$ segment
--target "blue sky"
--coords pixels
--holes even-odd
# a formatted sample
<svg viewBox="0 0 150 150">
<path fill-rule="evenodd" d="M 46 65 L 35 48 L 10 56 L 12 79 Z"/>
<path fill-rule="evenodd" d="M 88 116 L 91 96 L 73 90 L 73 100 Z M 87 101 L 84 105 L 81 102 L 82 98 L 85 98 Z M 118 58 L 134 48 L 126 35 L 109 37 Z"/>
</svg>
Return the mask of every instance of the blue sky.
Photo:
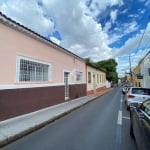
<svg viewBox="0 0 150 150">
<path fill-rule="evenodd" d="M 27 27 L 58 44 L 81 57 L 85 58 L 89 57 L 93 61 L 97 61 L 106 59 L 111 58 L 115 58 L 118 63 L 117 69 L 119 76 L 123 76 L 125 72 L 129 72 L 129 56 L 130 54 L 132 68 L 134 68 L 142 57 L 150 50 L 150 6 L 150 0 L 29 0 L 31 1 L 23 0 L 0 0 L 0 11 L 12 19 Z"/>
</svg>

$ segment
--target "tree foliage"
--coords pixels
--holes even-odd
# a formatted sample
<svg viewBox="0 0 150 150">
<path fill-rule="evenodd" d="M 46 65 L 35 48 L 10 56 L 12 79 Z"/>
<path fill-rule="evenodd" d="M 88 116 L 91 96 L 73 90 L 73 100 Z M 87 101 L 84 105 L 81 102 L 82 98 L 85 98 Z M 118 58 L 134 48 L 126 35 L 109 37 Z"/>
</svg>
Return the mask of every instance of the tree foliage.
<svg viewBox="0 0 150 150">
<path fill-rule="evenodd" d="M 100 67 L 96 64 L 98 63 L 93 62 L 90 58 L 85 58 L 85 60 L 86 64 L 100 70 L 106 72 L 106 69 L 102 67 Z"/>
<path fill-rule="evenodd" d="M 112 81 L 113 83 L 117 83 L 118 81 L 118 75 L 116 71 L 117 63 L 115 60 L 116 59 L 110 59 L 96 62 L 92 62 L 90 58 L 86 58 L 85 60 L 87 64 L 96 68 L 105 72 L 106 72 L 106 78 L 108 81 Z"/>
<path fill-rule="evenodd" d="M 118 75 L 116 69 L 117 65 L 117 61 L 116 63 L 115 59 L 107 59 L 109 60 L 105 60 L 97 62 L 96 65 L 98 68 L 104 68 L 106 71 L 106 77 L 108 81 L 111 81 L 116 83 L 118 80 Z"/>
</svg>

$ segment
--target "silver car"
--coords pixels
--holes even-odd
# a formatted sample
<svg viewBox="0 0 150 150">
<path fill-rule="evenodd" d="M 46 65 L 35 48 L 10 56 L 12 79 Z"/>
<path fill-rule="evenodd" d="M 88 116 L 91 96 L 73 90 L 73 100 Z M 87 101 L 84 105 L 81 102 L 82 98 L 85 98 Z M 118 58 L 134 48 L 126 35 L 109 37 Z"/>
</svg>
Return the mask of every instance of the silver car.
<svg viewBox="0 0 150 150">
<path fill-rule="evenodd" d="M 150 150 L 150 99 L 145 100 L 142 104 L 137 106 L 138 107 L 132 107 L 131 105 L 130 112 L 130 132 L 131 138 L 132 136 L 134 140 L 135 139 L 137 146 L 139 150 Z"/>
<path fill-rule="evenodd" d="M 150 98 L 150 90 L 149 88 L 135 87 L 130 87 L 129 91 L 126 93 L 125 98 L 125 103 L 126 105 L 128 110 L 130 109 L 130 105 L 131 106 L 137 105 L 141 103 L 148 98 Z"/>
</svg>

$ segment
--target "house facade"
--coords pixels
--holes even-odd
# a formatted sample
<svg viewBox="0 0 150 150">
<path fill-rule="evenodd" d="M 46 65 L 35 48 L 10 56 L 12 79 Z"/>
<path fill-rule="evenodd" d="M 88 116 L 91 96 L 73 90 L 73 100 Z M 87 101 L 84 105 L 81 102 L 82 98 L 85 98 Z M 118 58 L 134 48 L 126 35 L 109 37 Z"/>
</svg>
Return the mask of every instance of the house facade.
<svg viewBox="0 0 150 150">
<path fill-rule="evenodd" d="M 94 94 L 103 90 L 106 89 L 106 74 L 105 72 L 98 69 L 91 65 L 87 64 L 87 95 Z"/>
<path fill-rule="evenodd" d="M 36 33 L 19 24 L 8 18 L 4 15 L 0 13 L 0 66 L 1 70 L 0 77 L 0 120 L 4 120 L 20 115 L 28 113 L 54 105 L 65 102 L 67 100 L 87 95 L 86 94 L 86 65 L 83 59 L 54 43 L 49 41 Z"/>
<path fill-rule="evenodd" d="M 140 67 L 138 63 L 138 66 L 135 67 L 133 71 L 132 80 L 133 80 L 132 83 L 133 81 L 133 86 L 140 87 L 141 87 L 142 83 L 141 85 L 142 79 L 137 76 L 140 75 Z"/>
<path fill-rule="evenodd" d="M 150 50 L 145 56 L 139 63 L 140 65 L 140 72 L 143 77 L 142 81 L 141 85 L 142 83 L 142 87 L 150 88 Z"/>
</svg>

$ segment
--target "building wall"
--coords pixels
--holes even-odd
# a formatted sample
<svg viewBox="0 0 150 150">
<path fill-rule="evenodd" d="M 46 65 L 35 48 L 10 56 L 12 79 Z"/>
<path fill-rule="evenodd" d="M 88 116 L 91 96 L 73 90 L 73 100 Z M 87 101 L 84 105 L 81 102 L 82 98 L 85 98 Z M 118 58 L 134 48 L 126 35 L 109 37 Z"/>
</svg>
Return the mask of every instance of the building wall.
<svg viewBox="0 0 150 150">
<path fill-rule="evenodd" d="M 1 52 L 0 59 L 0 66 L 1 70 L 0 77 L 0 120 L 8 119 L 13 117 L 31 112 L 54 105 L 61 103 L 65 101 L 64 72 L 70 72 L 69 87 L 69 96 L 68 100 L 78 97 L 86 95 L 86 69 L 85 62 L 81 59 L 75 56 L 76 55 L 71 55 L 67 53 L 62 52 L 60 48 L 55 47 L 45 43 L 28 35 L 28 33 L 24 33 L 8 26 L 0 22 L 0 54 Z M 26 58 L 48 63 L 51 67 L 50 80 L 46 81 L 26 82 L 20 82 L 18 79 L 18 59 L 20 56 Z M 76 77 L 76 71 L 82 72 L 82 79 L 77 81 Z"/>
<path fill-rule="evenodd" d="M 100 91 L 105 89 L 106 87 L 106 74 L 103 72 L 93 67 L 89 66 L 87 66 L 87 95 L 97 93 L 95 92 L 100 92 Z M 89 74 L 88 76 L 89 71 L 91 74 L 91 79 L 89 79 Z M 92 81 L 89 81 L 90 80 Z"/>
<path fill-rule="evenodd" d="M 140 71 L 140 66 L 139 65 L 136 67 L 135 68 L 133 71 L 134 72 L 132 78 L 133 82 L 133 86 L 140 87 L 141 87 L 141 80 L 143 79 L 138 79 L 137 76 L 138 73 L 139 75 Z"/>
<path fill-rule="evenodd" d="M 141 74 L 143 74 L 144 75 L 142 81 L 142 86 L 148 88 L 150 88 L 150 70 L 149 72 L 150 64 L 150 52 L 143 60 L 140 64 Z"/>
<path fill-rule="evenodd" d="M 62 86 L 58 86 L 54 87 L 46 87 L 28 88 L 14 89 L 0 90 L 0 120 L 9 119 L 9 118 L 24 114 L 32 112 L 37 110 L 40 109 L 63 102 L 64 96 L 64 87 Z"/>
<path fill-rule="evenodd" d="M 0 90 L 0 121 L 7 119 L 24 114 L 39 110 L 40 109 L 41 109 L 64 102 L 64 86 L 54 86 L 52 87 L 46 87 L 28 88 L 14 89 Z M 81 84 L 79 85 L 70 85 L 70 99 L 76 98 L 79 97 L 84 96 L 86 92 L 86 86 L 85 84 Z"/>
<path fill-rule="evenodd" d="M 74 57 L 70 56 L 51 46 L 28 36 L 11 28 L 6 26 L 7 25 L 0 24 L 0 46 L 1 44 L 0 51 L 1 55 L 0 56 L 0 67 L 2 71 L 1 72 L 0 84 L 18 84 L 16 78 L 17 56 L 22 56 L 38 60 L 47 62 L 51 64 L 52 64 L 52 83 L 63 83 L 63 71 L 67 70 L 71 72 L 72 74 L 72 78 L 71 82 L 76 83 L 76 82 L 73 77 L 74 74 L 76 70 L 81 70 L 85 75 L 85 64 L 84 62 L 79 60 Z M 85 84 L 86 80 L 84 76 L 83 81 Z"/>
</svg>

